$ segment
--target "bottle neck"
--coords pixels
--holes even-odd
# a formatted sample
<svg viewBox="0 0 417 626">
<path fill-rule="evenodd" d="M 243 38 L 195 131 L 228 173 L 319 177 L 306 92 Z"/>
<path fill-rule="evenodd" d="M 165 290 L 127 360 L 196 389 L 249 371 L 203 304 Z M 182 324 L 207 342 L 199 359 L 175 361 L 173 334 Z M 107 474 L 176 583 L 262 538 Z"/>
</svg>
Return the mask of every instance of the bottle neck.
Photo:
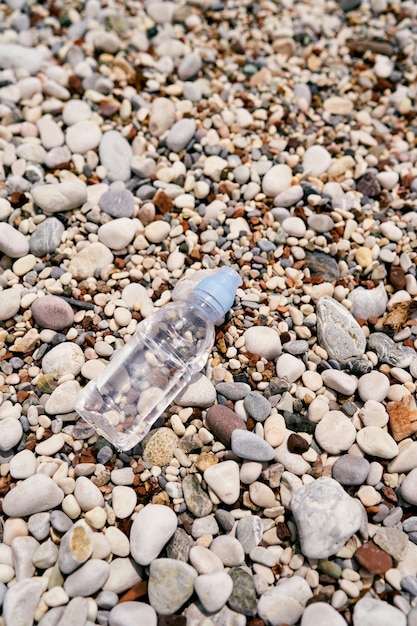
<svg viewBox="0 0 417 626">
<path fill-rule="evenodd" d="M 223 318 L 219 318 L 219 313 L 215 306 L 211 305 L 209 300 L 206 298 L 204 298 L 197 294 L 192 292 L 189 296 L 188 299 L 189 304 L 197 311 L 199 315 L 205 319 L 213 324 L 218 322 Z"/>
</svg>

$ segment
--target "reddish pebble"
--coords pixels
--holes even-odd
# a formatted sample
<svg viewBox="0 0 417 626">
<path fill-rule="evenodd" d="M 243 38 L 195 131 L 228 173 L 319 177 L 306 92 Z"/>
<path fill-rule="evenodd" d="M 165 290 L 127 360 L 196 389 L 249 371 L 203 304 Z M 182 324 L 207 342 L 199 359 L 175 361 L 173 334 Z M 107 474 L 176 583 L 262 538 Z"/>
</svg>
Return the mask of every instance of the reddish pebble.
<svg viewBox="0 0 417 626">
<path fill-rule="evenodd" d="M 31 308 L 33 318 L 40 327 L 55 330 L 61 330 L 67 328 L 73 324 L 74 318 L 74 314 L 70 305 L 63 299 L 57 296 L 51 295 L 46 295 L 35 300 Z"/>
<path fill-rule="evenodd" d="M 394 566 L 391 556 L 381 549 L 372 541 L 368 541 L 359 548 L 356 551 L 354 555 L 359 564 L 373 574 L 383 574 Z"/>
<path fill-rule="evenodd" d="M 212 405 L 207 411 L 206 418 L 207 424 L 211 432 L 226 446 L 230 446 L 232 432 L 237 429 L 242 429 L 247 430 L 247 427 L 244 421 L 233 411 L 229 408 L 223 405 Z"/>
<path fill-rule="evenodd" d="M 396 442 L 402 441 L 404 439 L 409 437 L 417 431 L 417 408 L 414 399 L 412 395 L 407 395 L 399 401 L 388 402 L 387 409 L 389 416 L 389 424 L 392 436 Z"/>
</svg>

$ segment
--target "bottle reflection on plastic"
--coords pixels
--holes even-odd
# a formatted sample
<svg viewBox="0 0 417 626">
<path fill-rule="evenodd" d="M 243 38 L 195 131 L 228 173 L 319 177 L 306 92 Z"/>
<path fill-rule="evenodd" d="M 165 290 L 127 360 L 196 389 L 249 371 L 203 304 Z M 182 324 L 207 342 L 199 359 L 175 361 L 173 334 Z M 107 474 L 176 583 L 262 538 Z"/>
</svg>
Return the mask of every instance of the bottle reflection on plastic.
<svg viewBox="0 0 417 626">
<path fill-rule="evenodd" d="M 239 274 L 229 267 L 224 267 L 196 285 L 186 301 L 167 304 L 154 314 L 140 322 L 135 334 L 124 347 L 117 351 L 109 364 L 98 377 L 88 383 L 77 399 L 76 409 L 83 419 L 120 450 L 129 450 L 141 441 L 161 414 L 187 384 L 193 375 L 204 367 L 214 343 L 214 324 L 220 322 L 233 303 L 236 291 L 241 282 Z"/>
</svg>

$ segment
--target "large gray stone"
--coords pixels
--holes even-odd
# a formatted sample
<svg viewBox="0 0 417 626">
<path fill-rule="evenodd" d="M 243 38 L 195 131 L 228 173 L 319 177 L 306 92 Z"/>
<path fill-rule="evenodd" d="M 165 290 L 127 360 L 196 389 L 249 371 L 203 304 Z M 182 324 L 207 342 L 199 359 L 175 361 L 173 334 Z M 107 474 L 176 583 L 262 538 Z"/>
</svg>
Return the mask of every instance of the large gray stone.
<svg viewBox="0 0 417 626">
<path fill-rule="evenodd" d="M 333 298 L 329 296 L 322 296 L 317 303 L 317 335 L 319 344 L 326 350 L 330 358 L 333 358 L 341 363 L 345 363 L 353 359 L 358 359 L 364 354 L 366 347 L 366 338 L 361 328 L 352 315 L 345 307 Z"/>
</svg>

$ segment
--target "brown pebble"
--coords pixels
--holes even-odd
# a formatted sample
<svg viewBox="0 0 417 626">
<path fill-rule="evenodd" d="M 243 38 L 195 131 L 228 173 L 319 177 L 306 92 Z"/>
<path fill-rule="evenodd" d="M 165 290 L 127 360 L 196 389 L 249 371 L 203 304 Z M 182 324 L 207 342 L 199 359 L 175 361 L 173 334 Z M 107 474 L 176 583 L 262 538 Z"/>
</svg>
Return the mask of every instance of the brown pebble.
<svg viewBox="0 0 417 626">
<path fill-rule="evenodd" d="M 414 399 L 411 395 L 407 395 L 401 401 L 396 401 L 388 402 L 387 409 L 389 416 L 389 424 L 392 435 L 396 442 L 399 442 L 417 432 L 417 408 Z"/>
<path fill-rule="evenodd" d="M 393 562 L 391 556 L 381 549 L 372 541 L 368 541 L 359 548 L 356 551 L 354 555 L 359 564 L 373 574 L 383 574 L 391 568 L 393 567 Z"/>
<path fill-rule="evenodd" d="M 296 454 L 302 454 L 309 449 L 309 445 L 305 438 L 293 432 L 288 438 L 287 443 L 287 447 L 290 452 Z"/>
<path fill-rule="evenodd" d="M 213 405 L 207 410 L 206 419 L 207 424 L 211 432 L 226 446 L 230 446 L 232 432 L 237 429 L 242 429 L 247 430 L 247 427 L 244 421 L 233 411 L 229 408 L 223 405 Z"/>
<path fill-rule="evenodd" d="M 389 280 L 392 286 L 397 290 L 403 289 L 406 285 L 406 279 L 405 274 L 403 270 L 400 266 L 392 266 L 389 273 Z"/>
</svg>

